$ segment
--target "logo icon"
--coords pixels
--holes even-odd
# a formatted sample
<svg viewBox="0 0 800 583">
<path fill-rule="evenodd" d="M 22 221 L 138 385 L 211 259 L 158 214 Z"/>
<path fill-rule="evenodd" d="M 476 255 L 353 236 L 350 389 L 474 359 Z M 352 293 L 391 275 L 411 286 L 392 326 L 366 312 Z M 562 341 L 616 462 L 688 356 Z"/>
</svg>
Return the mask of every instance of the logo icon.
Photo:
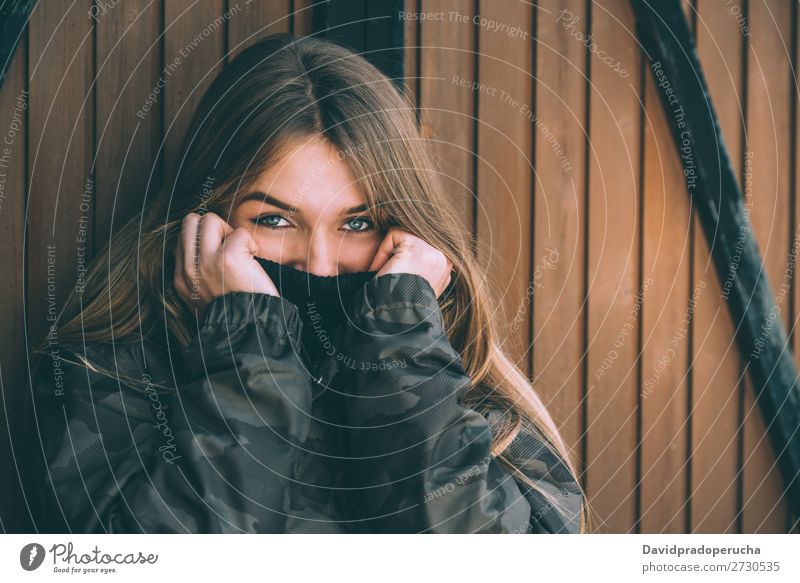
<svg viewBox="0 0 800 583">
<path fill-rule="evenodd" d="M 38 568 L 43 562 L 45 558 L 45 550 L 43 546 L 37 543 L 29 543 L 23 547 L 20 553 L 20 563 L 23 569 L 27 571 L 32 571 Z"/>
</svg>

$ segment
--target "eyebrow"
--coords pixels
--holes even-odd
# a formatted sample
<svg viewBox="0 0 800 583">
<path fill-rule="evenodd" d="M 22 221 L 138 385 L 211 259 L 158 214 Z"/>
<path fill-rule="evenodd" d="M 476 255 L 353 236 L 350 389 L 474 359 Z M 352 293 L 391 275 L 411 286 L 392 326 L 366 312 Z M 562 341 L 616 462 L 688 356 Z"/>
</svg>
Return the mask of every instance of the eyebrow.
<svg viewBox="0 0 800 583">
<path fill-rule="evenodd" d="M 282 201 L 271 195 L 260 191 L 255 191 L 249 193 L 242 198 L 239 204 L 242 204 L 250 200 L 258 200 L 264 203 L 270 204 L 277 207 L 290 212 L 295 212 L 302 216 L 302 212 L 286 202 Z M 362 204 L 357 206 L 348 208 L 341 213 L 345 215 L 366 211 L 368 207 L 367 204 Z"/>
</svg>

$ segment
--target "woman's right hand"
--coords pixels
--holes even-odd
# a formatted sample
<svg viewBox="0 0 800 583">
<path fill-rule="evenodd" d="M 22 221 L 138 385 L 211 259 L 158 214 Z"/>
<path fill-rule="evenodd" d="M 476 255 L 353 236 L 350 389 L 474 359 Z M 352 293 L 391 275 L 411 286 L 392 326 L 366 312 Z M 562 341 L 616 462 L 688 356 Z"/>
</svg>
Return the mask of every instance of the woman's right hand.
<svg viewBox="0 0 800 583">
<path fill-rule="evenodd" d="M 244 228 L 235 229 L 215 213 L 208 212 L 201 215 L 191 212 L 183 219 L 181 233 L 175 250 L 176 264 L 173 284 L 179 295 L 189 307 L 194 309 L 198 319 L 202 319 L 206 307 L 214 298 L 234 291 L 263 293 L 276 296 L 280 295 L 275 285 L 261 266 L 253 257 L 259 250 L 252 235 Z"/>
</svg>

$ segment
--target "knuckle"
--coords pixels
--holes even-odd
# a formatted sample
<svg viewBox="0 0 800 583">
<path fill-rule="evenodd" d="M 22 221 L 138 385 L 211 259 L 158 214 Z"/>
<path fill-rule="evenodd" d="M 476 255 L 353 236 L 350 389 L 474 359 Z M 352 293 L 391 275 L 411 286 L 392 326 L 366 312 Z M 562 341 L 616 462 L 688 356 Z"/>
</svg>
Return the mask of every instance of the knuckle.
<svg viewBox="0 0 800 583">
<path fill-rule="evenodd" d="M 255 240 L 255 239 L 252 233 L 249 229 L 243 227 L 239 227 L 234 230 L 232 234 L 234 234 L 245 244 L 249 244 Z"/>
<path fill-rule="evenodd" d="M 221 251 L 225 252 L 224 251 L 230 247 L 239 245 L 242 237 L 241 233 L 238 232 L 238 229 L 236 229 L 227 236 L 223 241 L 221 247 Z"/>
</svg>

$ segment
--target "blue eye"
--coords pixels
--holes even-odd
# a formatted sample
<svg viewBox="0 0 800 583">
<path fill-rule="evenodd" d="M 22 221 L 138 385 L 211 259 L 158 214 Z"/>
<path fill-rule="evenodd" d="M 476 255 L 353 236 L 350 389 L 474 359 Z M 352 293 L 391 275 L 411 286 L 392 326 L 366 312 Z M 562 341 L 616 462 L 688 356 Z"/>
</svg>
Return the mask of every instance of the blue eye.
<svg viewBox="0 0 800 583">
<path fill-rule="evenodd" d="M 284 229 L 291 226 L 287 219 L 281 215 L 275 214 L 269 214 L 260 216 L 251 220 L 254 224 L 266 227 L 272 229 Z M 346 221 L 344 230 L 358 233 L 368 231 L 373 229 L 372 222 L 368 217 L 356 217 Z"/>
<path fill-rule="evenodd" d="M 270 215 L 263 215 L 251 220 L 254 224 L 265 226 L 274 229 L 280 229 L 285 228 L 290 225 L 288 225 L 288 220 L 286 225 L 281 225 L 277 223 L 282 220 L 285 221 L 287 220 L 281 215 L 272 214 Z"/>
<path fill-rule="evenodd" d="M 348 220 L 345 224 L 350 226 L 347 230 L 355 232 L 361 232 L 369 230 L 372 228 L 371 222 L 368 218 L 364 217 L 359 217 Z"/>
</svg>

